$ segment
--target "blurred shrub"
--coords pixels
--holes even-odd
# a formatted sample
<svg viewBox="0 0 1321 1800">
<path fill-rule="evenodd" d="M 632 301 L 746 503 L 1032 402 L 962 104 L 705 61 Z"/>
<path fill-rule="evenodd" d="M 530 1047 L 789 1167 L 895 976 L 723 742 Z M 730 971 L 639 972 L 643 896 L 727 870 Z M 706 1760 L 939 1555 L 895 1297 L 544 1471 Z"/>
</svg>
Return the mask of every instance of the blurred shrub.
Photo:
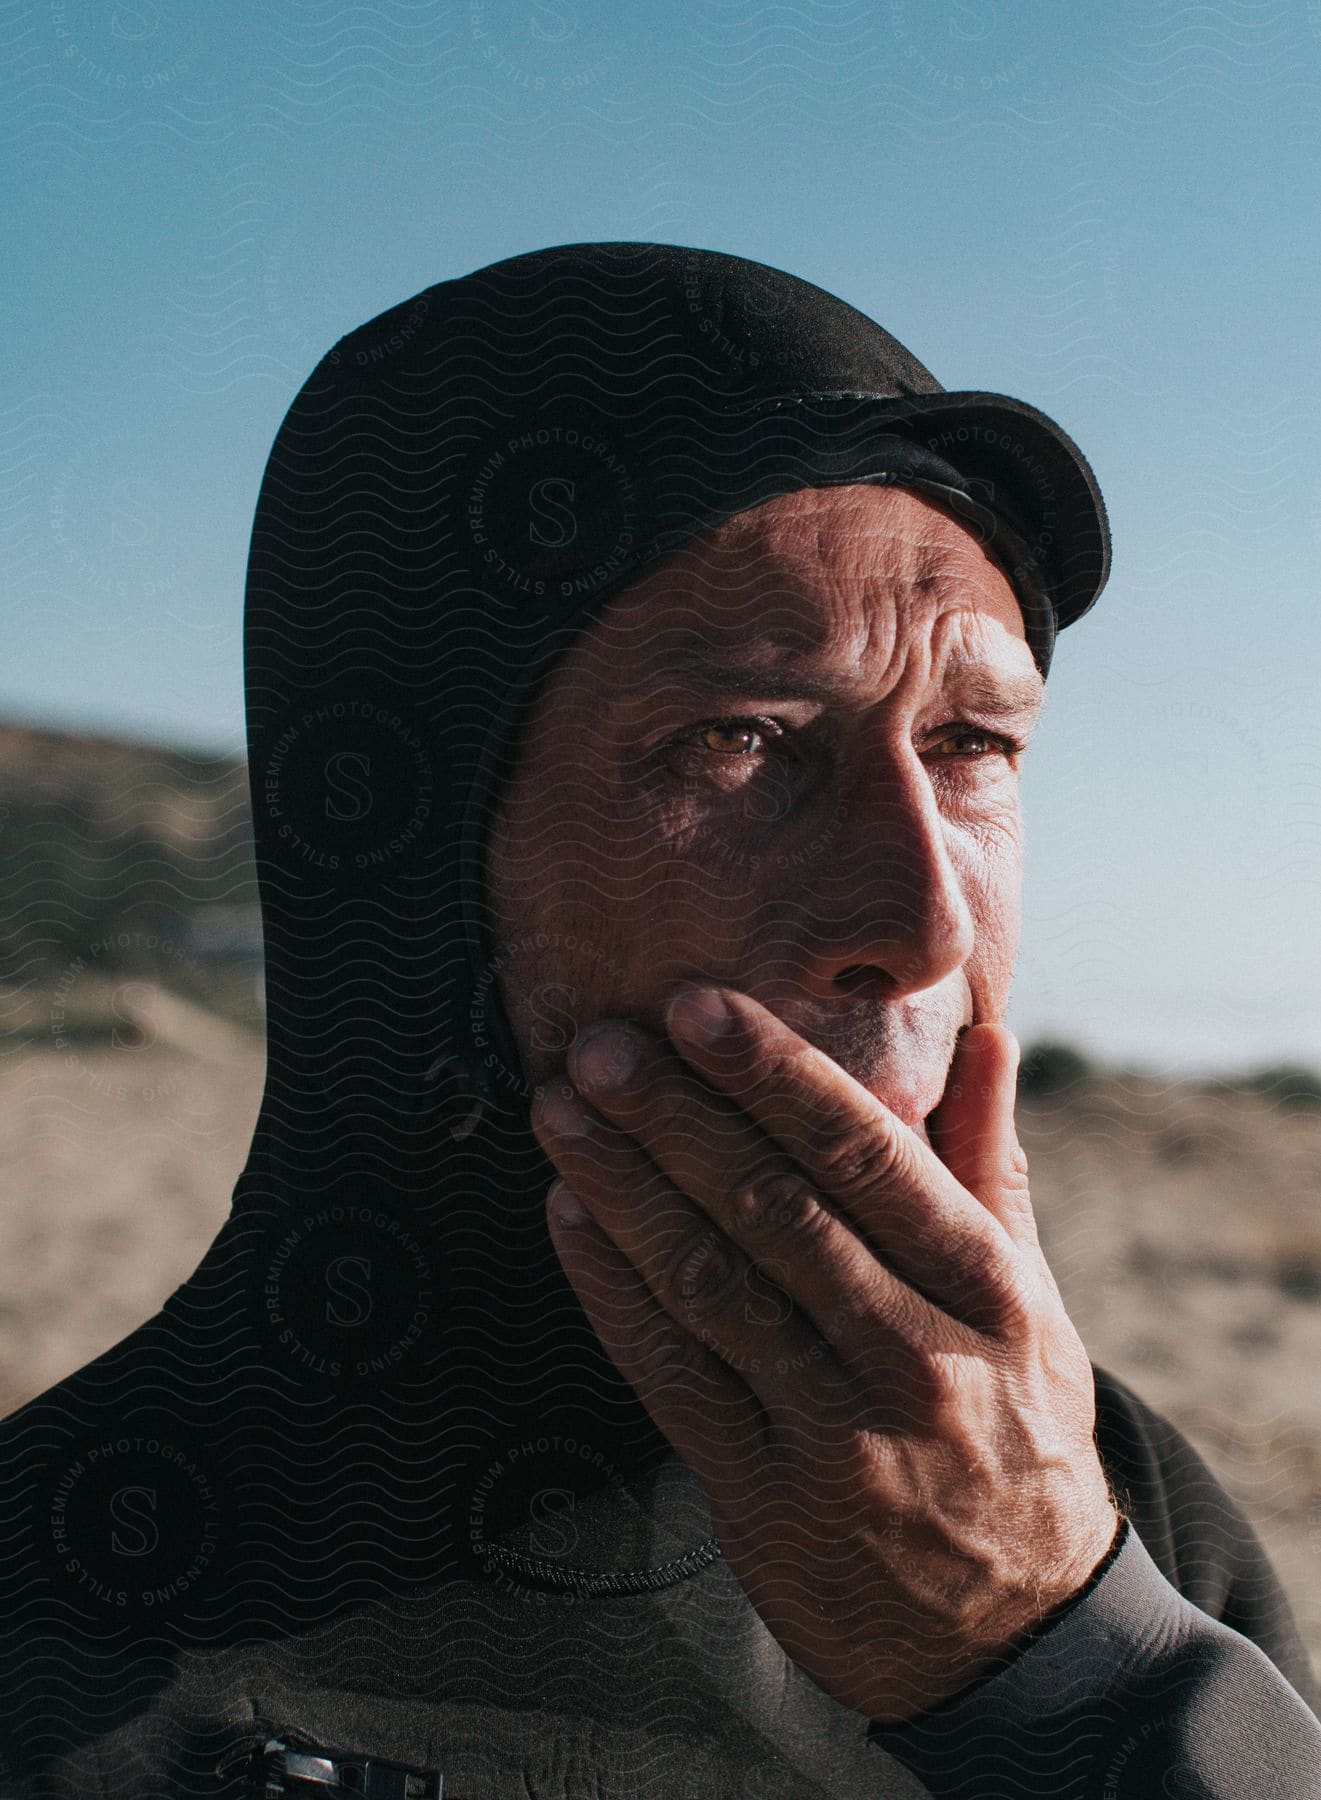
<svg viewBox="0 0 1321 1800">
<path fill-rule="evenodd" d="M 1290 1250 L 1278 1259 L 1275 1272 L 1277 1286 L 1286 1297 L 1309 1303 L 1321 1301 L 1321 1259 L 1302 1250 Z"/>
<path fill-rule="evenodd" d="M 1101 1070 L 1073 1046 L 1058 1040 L 1042 1040 L 1023 1050 L 1018 1075 L 1018 1092 L 1022 1095 L 1036 1096 L 1064 1092 L 1095 1077 Z"/>
<path fill-rule="evenodd" d="M 1289 1110 L 1321 1109 L 1321 1073 L 1300 1064 L 1282 1063 L 1267 1066 L 1241 1075 L 1214 1078 L 1200 1084 L 1205 1091 L 1221 1094 L 1255 1094 Z"/>
</svg>

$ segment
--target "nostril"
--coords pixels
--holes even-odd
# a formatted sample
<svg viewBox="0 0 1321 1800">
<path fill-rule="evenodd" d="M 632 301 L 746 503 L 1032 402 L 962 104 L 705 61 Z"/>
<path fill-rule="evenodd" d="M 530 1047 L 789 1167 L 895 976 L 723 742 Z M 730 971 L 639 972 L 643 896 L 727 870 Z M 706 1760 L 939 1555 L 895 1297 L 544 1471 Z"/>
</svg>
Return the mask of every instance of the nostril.
<svg viewBox="0 0 1321 1800">
<path fill-rule="evenodd" d="M 894 999 L 896 984 L 893 972 L 875 964 L 855 964 L 841 970 L 832 983 L 833 993 L 838 997 L 846 997 L 856 1005 L 881 1006 Z"/>
</svg>

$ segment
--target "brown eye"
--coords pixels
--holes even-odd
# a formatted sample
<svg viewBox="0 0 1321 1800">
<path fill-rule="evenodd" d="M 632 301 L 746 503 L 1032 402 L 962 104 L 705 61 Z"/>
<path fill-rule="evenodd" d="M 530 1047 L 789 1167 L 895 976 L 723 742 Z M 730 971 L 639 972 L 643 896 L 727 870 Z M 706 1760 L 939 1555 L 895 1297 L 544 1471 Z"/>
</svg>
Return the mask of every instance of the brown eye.
<svg viewBox="0 0 1321 1800">
<path fill-rule="evenodd" d="M 720 755 L 740 756 L 754 753 L 757 741 L 763 736 L 762 723 L 754 719 L 734 717 L 710 722 L 699 727 L 695 735 L 699 746 Z"/>
<path fill-rule="evenodd" d="M 970 739 L 974 746 L 985 748 L 995 747 L 996 741 L 990 734 L 974 728 L 967 728 L 948 734 L 941 742 L 943 746 L 956 745 L 964 746 L 963 751 L 956 751 L 956 754 L 968 754 L 967 745 Z M 975 748 L 972 754 L 976 753 Z"/>
<path fill-rule="evenodd" d="M 945 736 L 938 740 L 937 749 L 952 744 L 961 744 L 965 747 L 953 753 L 954 760 L 970 760 L 978 758 L 989 750 L 1011 755 L 1021 750 L 1023 746 L 1014 740 L 973 726 L 962 726 L 947 732 Z M 971 750 L 966 748 L 969 739 L 978 747 Z"/>
</svg>

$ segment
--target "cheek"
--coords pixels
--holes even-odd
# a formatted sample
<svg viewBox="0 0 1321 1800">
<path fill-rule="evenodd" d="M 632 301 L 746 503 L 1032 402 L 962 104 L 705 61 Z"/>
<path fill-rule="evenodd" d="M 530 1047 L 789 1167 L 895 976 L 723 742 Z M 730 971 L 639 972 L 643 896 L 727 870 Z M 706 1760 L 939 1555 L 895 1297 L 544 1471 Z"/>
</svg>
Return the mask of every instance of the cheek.
<svg viewBox="0 0 1321 1800">
<path fill-rule="evenodd" d="M 734 931 L 763 898 L 768 878 L 776 872 L 781 844 L 780 808 L 763 783 L 741 791 L 715 793 L 696 780 L 676 780 L 635 795 L 621 812 L 620 823 L 641 875 L 670 914 L 696 917 L 703 935 Z"/>
<path fill-rule="evenodd" d="M 700 969 L 714 974 L 739 968 L 744 946 L 757 930 L 765 908 L 768 860 L 753 833 L 732 827 L 726 813 L 714 819 L 709 800 L 680 784 L 663 788 L 620 785 L 612 793 L 598 798 L 586 823 L 586 853 L 575 885 L 578 904 L 592 909 L 610 941 L 612 954 L 651 995 L 666 991 L 674 980 Z"/>
<path fill-rule="evenodd" d="M 492 888 L 510 930 L 557 938 L 575 934 L 579 1000 L 592 1016 L 626 1006 L 631 1013 L 697 965 L 717 969 L 734 966 L 762 902 L 762 859 L 709 817 L 710 803 L 680 782 L 663 786 L 630 780 L 599 758 L 585 755 L 577 767 L 561 756 L 546 764 L 538 783 L 526 783 L 490 862 Z M 535 972 L 538 983 L 549 977 L 543 966 Z"/>
<path fill-rule="evenodd" d="M 975 928 L 975 947 L 966 972 L 971 983 L 998 993 L 1008 981 L 1016 959 L 1021 926 L 1022 850 L 1021 825 L 1016 808 L 989 822 L 952 836 L 950 851 Z"/>
<path fill-rule="evenodd" d="M 1023 843 L 1020 812 L 1016 804 L 1007 801 L 971 825 L 953 834 L 969 882 L 979 890 L 1003 894 L 1009 890 L 1017 891 L 1021 880 Z"/>
<path fill-rule="evenodd" d="M 703 846 L 709 846 L 722 834 L 711 814 L 710 796 L 703 797 L 695 785 L 676 777 L 664 779 L 653 769 L 616 768 L 585 798 L 580 820 L 594 859 L 624 881 L 651 880 L 680 863 L 697 859 Z"/>
<path fill-rule="evenodd" d="M 741 770 L 737 761 L 702 772 L 677 761 L 672 767 L 652 769 L 636 783 L 629 805 L 629 822 L 641 845 L 675 861 L 686 859 L 699 879 L 708 872 L 724 881 L 734 872 L 750 878 L 799 840 L 806 840 L 830 810 L 829 784 L 778 766 Z"/>
<path fill-rule="evenodd" d="M 552 900 L 576 879 L 590 879 L 593 871 L 613 851 L 615 802 L 599 752 L 589 744 L 575 752 L 566 746 L 581 743 L 582 733 L 569 724 L 555 731 L 564 747 L 553 752 L 545 747 L 523 767 L 490 840 L 487 866 L 493 883 L 517 891 L 523 903 Z"/>
</svg>

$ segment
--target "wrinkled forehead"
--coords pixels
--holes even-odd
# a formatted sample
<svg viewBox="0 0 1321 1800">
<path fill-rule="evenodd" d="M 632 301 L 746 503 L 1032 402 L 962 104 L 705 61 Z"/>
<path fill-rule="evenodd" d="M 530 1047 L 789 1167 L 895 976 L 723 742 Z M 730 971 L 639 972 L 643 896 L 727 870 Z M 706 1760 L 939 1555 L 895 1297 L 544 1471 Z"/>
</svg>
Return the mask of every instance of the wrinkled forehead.
<svg viewBox="0 0 1321 1800">
<path fill-rule="evenodd" d="M 1012 671 L 1034 668 L 1020 606 L 1008 577 L 969 526 L 926 498 L 901 488 L 862 486 L 793 492 L 726 520 L 615 597 L 577 646 L 579 664 L 661 671 L 707 652 L 715 659 L 762 650 L 784 658 L 851 664 L 902 661 L 918 650 L 934 675 L 943 659 L 975 653 Z"/>
</svg>

